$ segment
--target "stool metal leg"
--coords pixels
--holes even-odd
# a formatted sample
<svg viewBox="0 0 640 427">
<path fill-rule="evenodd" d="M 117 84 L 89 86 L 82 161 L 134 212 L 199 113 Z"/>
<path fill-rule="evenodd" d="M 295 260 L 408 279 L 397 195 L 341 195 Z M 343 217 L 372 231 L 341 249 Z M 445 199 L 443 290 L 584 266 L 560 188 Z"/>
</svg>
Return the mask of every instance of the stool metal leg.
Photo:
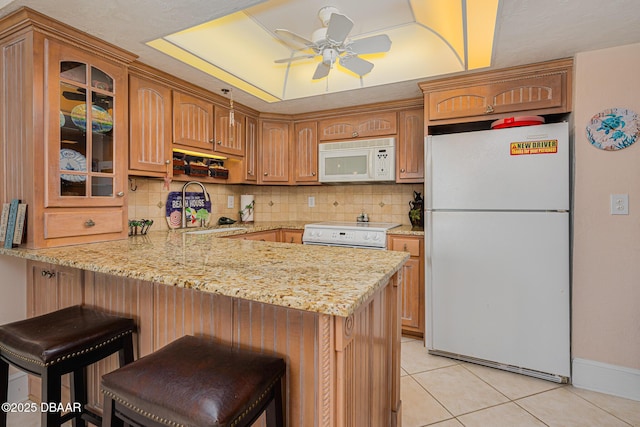
<svg viewBox="0 0 640 427">
<path fill-rule="evenodd" d="M 0 358 L 0 403 L 6 403 L 8 400 L 8 376 L 9 364 Z M 7 423 L 7 412 L 3 410 L 0 410 L 0 427 L 6 427 Z"/>
</svg>

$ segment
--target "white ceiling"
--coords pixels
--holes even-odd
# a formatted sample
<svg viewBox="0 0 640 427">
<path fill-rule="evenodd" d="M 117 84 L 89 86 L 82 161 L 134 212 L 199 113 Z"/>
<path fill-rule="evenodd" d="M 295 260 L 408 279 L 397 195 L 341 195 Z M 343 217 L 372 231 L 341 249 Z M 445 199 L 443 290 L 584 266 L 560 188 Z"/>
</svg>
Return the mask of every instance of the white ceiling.
<svg viewBox="0 0 640 427">
<path fill-rule="evenodd" d="M 26 6 L 123 48 L 139 56 L 140 61 L 217 93 L 228 85 L 157 51 L 144 43 L 171 33 L 253 6 L 252 12 L 260 16 L 260 23 L 269 29 L 284 28 L 306 37 L 319 26 L 317 12 L 322 6 L 333 5 L 355 22 L 351 36 L 363 35 L 413 20 L 407 0 L 179 0 L 168 1 L 148 0 L 55 0 L 0 0 L 0 17 L 22 6 Z M 499 68 L 573 56 L 578 52 L 640 42 L 640 0 L 500 0 L 493 54 L 492 68 Z M 274 103 L 268 103 L 238 90 L 234 90 L 234 100 L 262 112 L 283 113 L 297 113 L 386 101 L 421 97 L 417 83 L 431 78 L 424 77 L 410 81 Z"/>
</svg>

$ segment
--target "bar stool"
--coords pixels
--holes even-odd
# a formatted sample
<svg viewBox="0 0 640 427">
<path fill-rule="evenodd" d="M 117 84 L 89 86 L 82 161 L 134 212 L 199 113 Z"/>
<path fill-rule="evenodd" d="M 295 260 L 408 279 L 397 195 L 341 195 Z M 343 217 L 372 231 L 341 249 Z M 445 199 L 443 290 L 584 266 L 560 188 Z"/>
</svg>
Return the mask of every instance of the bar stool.
<svg viewBox="0 0 640 427">
<path fill-rule="evenodd" d="M 153 353 L 102 377 L 102 390 L 104 394 L 103 426 L 121 426 L 125 423 L 138 426 L 155 427 L 177 426 L 240 427 L 250 426 L 266 410 L 268 427 L 283 427 L 282 388 L 282 378 L 285 372 L 285 361 L 280 358 L 237 349 L 200 337 L 184 336 Z"/>
<path fill-rule="evenodd" d="M 63 416 L 59 410 L 42 411 L 41 427 L 59 426 L 72 418 L 74 427 L 86 427 L 86 420 L 99 425 L 101 421 L 100 417 L 86 409 L 87 393 L 85 374 L 85 367 L 117 352 L 119 356 L 120 367 L 133 361 L 133 346 L 132 333 L 137 329 L 133 319 L 114 316 L 83 306 L 73 306 L 47 314 L 0 326 L 0 399 L 4 404 L 8 398 L 8 368 L 12 365 L 26 372 L 40 377 L 42 381 L 42 402 L 61 406 L 61 376 L 71 372 L 70 394 L 72 404 L 79 404 L 79 410 L 71 411 Z M 6 427 L 8 414 L 4 411 L 0 411 L 0 427 Z"/>
</svg>

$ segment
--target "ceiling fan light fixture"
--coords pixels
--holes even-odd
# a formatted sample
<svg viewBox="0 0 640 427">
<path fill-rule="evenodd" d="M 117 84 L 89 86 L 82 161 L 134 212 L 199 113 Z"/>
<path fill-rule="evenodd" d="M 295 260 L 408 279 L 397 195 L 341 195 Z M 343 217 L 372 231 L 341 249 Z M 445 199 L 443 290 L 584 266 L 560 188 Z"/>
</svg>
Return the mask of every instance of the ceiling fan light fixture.
<svg viewBox="0 0 640 427">
<path fill-rule="evenodd" d="M 336 60 L 338 56 L 338 53 L 336 49 L 330 48 L 326 48 L 322 53 L 323 58 L 322 62 L 327 65 L 332 65 Z"/>
</svg>

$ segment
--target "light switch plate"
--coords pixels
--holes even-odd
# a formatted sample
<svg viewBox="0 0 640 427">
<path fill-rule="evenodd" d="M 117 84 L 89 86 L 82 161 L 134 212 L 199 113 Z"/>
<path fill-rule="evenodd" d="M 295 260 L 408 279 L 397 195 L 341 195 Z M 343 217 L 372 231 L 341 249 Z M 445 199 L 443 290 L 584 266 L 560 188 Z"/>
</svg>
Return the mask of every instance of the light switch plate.
<svg viewBox="0 0 640 427">
<path fill-rule="evenodd" d="M 308 207 L 315 207 L 315 197 L 313 196 L 309 196 L 308 199 Z"/>
<path fill-rule="evenodd" d="M 233 195 L 229 195 L 228 198 L 227 208 L 231 208 L 230 209 L 234 208 L 235 198 Z"/>
<path fill-rule="evenodd" d="M 628 194 L 610 194 L 610 213 L 613 215 L 629 215 L 629 201 Z"/>
</svg>

